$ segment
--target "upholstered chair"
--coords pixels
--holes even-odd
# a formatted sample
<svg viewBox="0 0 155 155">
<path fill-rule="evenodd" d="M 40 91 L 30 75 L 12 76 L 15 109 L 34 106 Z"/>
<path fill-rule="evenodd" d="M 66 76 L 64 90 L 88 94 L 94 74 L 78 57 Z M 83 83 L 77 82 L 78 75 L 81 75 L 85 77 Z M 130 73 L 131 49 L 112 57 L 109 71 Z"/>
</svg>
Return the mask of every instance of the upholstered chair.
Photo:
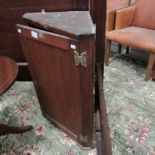
<svg viewBox="0 0 155 155">
<path fill-rule="evenodd" d="M 150 79 L 152 75 L 155 59 L 155 8 L 155 0 L 137 0 L 135 5 L 125 8 L 116 11 L 116 15 L 115 30 L 106 33 L 106 46 L 105 59 L 105 63 L 108 64 L 109 62 L 110 51 L 110 47 L 111 41 L 113 41 L 126 46 L 143 50 L 149 53 L 149 57 L 145 78 L 146 81 Z"/>
<path fill-rule="evenodd" d="M 130 0 L 107 0 L 107 14 L 106 27 L 106 31 L 110 31 L 114 29 L 115 25 L 115 20 L 116 10 L 119 9 L 126 7 L 128 7 L 130 4 Z"/>
<path fill-rule="evenodd" d="M 107 8 L 106 23 L 106 32 L 107 32 L 111 31 L 115 29 L 115 24 L 116 10 L 130 6 L 130 5 L 132 1 L 133 0 L 107 0 Z M 118 52 L 121 53 L 122 47 L 119 43 L 118 46 Z M 128 48 L 127 49 L 128 51 Z"/>
</svg>

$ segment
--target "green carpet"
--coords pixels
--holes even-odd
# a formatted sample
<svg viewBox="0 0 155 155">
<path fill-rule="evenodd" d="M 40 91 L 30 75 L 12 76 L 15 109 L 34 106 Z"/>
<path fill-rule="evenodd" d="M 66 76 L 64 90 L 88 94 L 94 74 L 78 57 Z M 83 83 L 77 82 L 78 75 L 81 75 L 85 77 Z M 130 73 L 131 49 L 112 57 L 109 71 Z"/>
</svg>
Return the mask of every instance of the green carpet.
<svg viewBox="0 0 155 155">
<path fill-rule="evenodd" d="M 141 61 L 138 61 L 134 64 L 133 61 L 129 60 L 127 56 L 124 55 L 118 56 L 117 55 L 111 59 L 110 66 L 105 68 L 105 92 L 107 108 L 111 130 L 111 134 L 113 147 L 113 154 L 116 155 L 155 155 L 155 83 L 152 81 L 145 82 L 144 79 L 146 68 L 147 67 L 142 65 Z"/>
<path fill-rule="evenodd" d="M 140 63 L 136 64 L 131 61 L 127 61 L 127 56 L 116 56 L 112 58 L 109 66 L 105 68 L 105 91 L 107 110 L 111 132 L 111 138 L 113 149 L 113 155 L 126 155 L 130 154 L 137 155 L 155 155 L 155 87 L 154 82 L 150 81 L 148 82 L 144 82 L 144 77 L 145 69 Z M 0 155 L 96 155 L 96 150 L 83 150 L 65 134 L 57 129 L 44 118 L 43 119 L 33 85 L 31 82 L 16 82 L 4 95 L 0 97 L 0 122 L 12 125 L 19 125 L 23 124 L 25 125 L 32 124 L 35 129 L 22 135 L 12 135 L 0 137 Z"/>
</svg>

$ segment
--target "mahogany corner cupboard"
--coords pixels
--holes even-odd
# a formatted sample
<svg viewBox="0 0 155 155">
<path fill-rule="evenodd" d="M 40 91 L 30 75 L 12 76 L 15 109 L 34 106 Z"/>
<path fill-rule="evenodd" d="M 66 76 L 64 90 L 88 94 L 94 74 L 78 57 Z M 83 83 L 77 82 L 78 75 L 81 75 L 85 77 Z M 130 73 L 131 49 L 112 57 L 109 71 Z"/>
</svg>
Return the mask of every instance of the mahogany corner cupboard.
<svg viewBox="0 0 155 155">
<path fill-rule="evenodd" d="M 95 29 L 88 11 L 71 11 L 67 12 L 58 12 L 26 13 L 23 17 L 28 25 L 17 25 L 17 30 L 19 34 L 25 56 L 27 60 L 37 93 L 42 110 L 44 116 L 50 120 L 54 125 L 65 132 L 74 139 L 81 145 L 84 147 L 92 147 L 93 141 L 93 130 L 94 100 L 93 89 L 94 91 L 95 49 Z"/>
</svg>

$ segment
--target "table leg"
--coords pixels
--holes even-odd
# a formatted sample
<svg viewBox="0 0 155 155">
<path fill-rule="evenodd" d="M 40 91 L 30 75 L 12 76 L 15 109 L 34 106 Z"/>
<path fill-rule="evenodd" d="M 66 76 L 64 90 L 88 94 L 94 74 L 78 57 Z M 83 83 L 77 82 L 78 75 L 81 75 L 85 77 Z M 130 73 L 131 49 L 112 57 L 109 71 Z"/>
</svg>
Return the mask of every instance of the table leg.
<svg viewBox="0 0 155 155">
<path fill-rule="evenodd" d="M 0 124 L 0 136 L 10 134 L 20 134 L 31 130 L 34 128 L 31 126 L 17 127 L 13 127 L 2 124 Z"/>
</svg>

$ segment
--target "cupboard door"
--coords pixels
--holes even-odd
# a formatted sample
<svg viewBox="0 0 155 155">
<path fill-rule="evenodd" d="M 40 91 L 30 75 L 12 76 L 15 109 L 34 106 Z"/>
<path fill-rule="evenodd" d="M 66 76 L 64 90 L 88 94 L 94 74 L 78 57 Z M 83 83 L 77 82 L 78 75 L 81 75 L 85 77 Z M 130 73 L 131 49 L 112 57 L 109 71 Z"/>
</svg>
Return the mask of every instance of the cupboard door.
<svg viewBox="0 0 155 155">
<path fill-rule="evenodd" d="M 22 43 L 22 45 L 33 79 L 42 110 L 44 115 L 58 127 L 67 133 L 72 137 L 78 141 L 82 146 L 92 146 L 93 122 L 93 66 L 93 39 L 91 38 L 75 39 L 52 33 L 37 29 L 31 28 L 26 26 L 18 25 L 17 30 L 19 33 Z M 86 59 L 82 61 L 81 58 L 84 52 L 86 52 Z M 86 61 L 86 65 L 85 65 L 83 61 Z"/>
</svg>

